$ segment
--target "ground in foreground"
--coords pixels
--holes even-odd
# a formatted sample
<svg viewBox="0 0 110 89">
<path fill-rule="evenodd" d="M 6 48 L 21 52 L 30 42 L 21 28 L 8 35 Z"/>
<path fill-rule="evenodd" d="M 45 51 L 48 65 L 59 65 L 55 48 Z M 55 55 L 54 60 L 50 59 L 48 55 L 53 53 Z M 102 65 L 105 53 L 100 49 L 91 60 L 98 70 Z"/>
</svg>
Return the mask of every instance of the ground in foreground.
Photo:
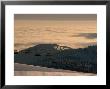
<svg viewBox="0 0 110 89">
<path fill-rule="evenodd" d="M 92 73 L 87 73 L 74 71 L 59 69 L 50 68 L 37 66 L 23 64 L 15 63 L 14 66 L 14 75 L 17 76 L 96 76 L 96 74 Z"/>
</svg>

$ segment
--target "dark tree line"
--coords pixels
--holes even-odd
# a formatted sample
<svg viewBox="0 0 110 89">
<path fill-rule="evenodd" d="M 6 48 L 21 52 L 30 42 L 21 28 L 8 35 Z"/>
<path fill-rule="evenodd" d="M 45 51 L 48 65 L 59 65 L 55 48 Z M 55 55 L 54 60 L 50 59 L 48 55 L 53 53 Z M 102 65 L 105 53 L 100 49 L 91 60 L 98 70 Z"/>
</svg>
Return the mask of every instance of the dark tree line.
<svg viewBox="0 0 110 89">
<path fill-rule="evenodd" d="M 55 46 L 59 47 L 58 46 L 57 44 L 40 44 L 38 45 L 37 45 L 33 47 L 23 50 L 19 51 L 20 52 L 15 51 L 15 62 L 20 63 L 31 64 L 31 65 L 47 67 L 51 68 L 64 69 L 76 71 L 80 71 L 87 72 L 97 73 L 97 46 L 93 45 L 95 46 L 89 46 L 85 48 L 81 48 L 75 49 L 69 48 L 64 50 L 60 49 L 60 50 L 55 49 Z"/>
</svg>

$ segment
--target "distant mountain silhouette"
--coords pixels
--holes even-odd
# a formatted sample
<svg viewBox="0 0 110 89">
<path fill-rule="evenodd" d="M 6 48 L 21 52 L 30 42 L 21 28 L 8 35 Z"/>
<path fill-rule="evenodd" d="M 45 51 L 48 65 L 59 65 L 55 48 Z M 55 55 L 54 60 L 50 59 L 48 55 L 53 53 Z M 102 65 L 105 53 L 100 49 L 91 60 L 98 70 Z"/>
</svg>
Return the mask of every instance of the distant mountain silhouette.
<svg viewBox="0 0 110 89">
<path fill-rule="evenodd" d="M 47 67 L 52 68 L 60 69 L 64 69 L 76 71 L 88 72 L 97 73 L 97 46 L 88 46 L 87 48 L 83 48 L 73 49 L 69 47 L 65 46 L 60 46 L 56 44 L 38 44 L 38 45 L 19 51 L 15 50 L 14 54 L 14 59 L 15 63 L 21 63 L 31 65 Z"/>
</svg>

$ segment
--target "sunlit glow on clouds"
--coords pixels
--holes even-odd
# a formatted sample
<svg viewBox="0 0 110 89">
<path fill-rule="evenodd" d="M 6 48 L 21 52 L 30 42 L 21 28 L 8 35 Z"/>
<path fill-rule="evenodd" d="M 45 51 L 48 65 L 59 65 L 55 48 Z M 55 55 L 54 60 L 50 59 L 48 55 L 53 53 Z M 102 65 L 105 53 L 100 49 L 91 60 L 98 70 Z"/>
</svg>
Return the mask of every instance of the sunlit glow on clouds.
<svg viewBox="0 0 110 89">
<path fill-rule="evenodd" d="M 15 15 L 15 23 L 14 27 L 15 32 L 14 36 L 15 45 L 15 49 L 23 49 L 34 45 L 41 44 L 55 44 L 53 43 L 60 45 L 67 46 L 73 48 L 78 48 L 96 44 L 97 34 L 97 17 L 94 13 L 94 15 L 74 15 L 74 14 L 70 16 L 68 15 L 62 15 L 62 18 L 61 15 L 57 15 L 55 18 L 55 15 L 37 15 L 32 17 L 32 15 Z M 25 16 L 24 20 L 23 17 L 23 16 Z M 56 18 L 57 16 L 57 20 Z M 70 18 L 71 16 L 71 20 Z M 33 19 L 34 18 L 36 19 Z"/>
</svg>

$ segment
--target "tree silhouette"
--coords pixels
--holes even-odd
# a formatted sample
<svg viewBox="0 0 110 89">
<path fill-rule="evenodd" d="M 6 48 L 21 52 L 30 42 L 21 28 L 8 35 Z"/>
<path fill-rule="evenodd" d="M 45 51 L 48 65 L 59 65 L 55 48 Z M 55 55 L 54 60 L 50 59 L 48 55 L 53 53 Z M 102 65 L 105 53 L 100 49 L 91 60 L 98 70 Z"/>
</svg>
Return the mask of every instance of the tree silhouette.
<svg viewBox="0 0 110 89">
<path fill-rule="evenodd" d="M 31 65 L 47 67 L 52 68 L 63 69 L 79 71 L 88 72 L 97 73 L 97 47 L 96 45 L 92 46 L 89 46 L 85 48 L 72 49 L 72 48 L 64 46 L 60 47 L 59 45 L 55 44 L 41 44 L 34 46 L 27 49 L 22 50 L 18 52 L 16 51 L 15 50 L 14 58 L 15 63 L 22 63 Z"/>
</svg>

